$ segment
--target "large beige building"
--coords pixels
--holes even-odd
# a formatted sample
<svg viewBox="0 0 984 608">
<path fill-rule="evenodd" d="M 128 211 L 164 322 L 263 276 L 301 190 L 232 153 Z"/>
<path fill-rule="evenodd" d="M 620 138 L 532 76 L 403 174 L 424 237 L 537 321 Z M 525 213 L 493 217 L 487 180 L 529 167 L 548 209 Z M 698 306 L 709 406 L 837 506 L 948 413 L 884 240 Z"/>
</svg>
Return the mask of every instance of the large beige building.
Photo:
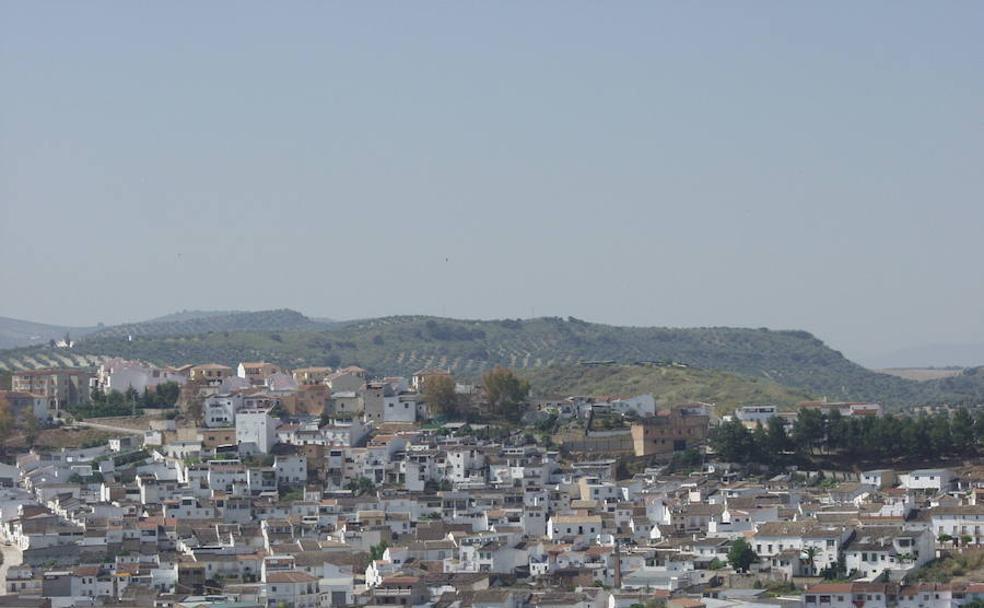
<svg viewBox="0 0 984 608">
<path fill-rule="evenodd" d="M 709 417 L 703 406 L 682 406 L 660 412 L 657 416 L 645 419 L 632 425 L 631 431 L 635 456 L 644 456 L 669 453 L 685 450 L 703 443 L 707 437 Z"/>
<path fill-rule="evenodd" d="M 204 364 L 191 367 L 189 371 L 189 379 L 194 383 L 212 386 L 219 386 L 225 378 L 234 375 L 234 370 L 228 366 L 217 364 Z"/>
</svg>

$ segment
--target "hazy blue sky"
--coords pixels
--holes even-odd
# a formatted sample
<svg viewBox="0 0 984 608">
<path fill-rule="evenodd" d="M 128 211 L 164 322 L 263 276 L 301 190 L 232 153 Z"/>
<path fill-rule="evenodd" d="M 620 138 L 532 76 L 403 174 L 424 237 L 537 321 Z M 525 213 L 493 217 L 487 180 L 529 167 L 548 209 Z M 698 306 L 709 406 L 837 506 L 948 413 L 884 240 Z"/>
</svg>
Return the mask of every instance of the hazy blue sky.
<svg viewBox="0 0 984 608">
<path fill-rule="evenodd" d="M 734 325 L 808 329 L 853 357 L 926 344 L 984 342 L 984 2 L 653 2 L 565 2 L 451 3 L 2 3 L 0 25 L 0 315 L 69 324 L 135 320 L 187 308 L 296 308 L 308 314 L 345 318 L 404 313 L 481 317 L 570 316 L 611 323 L 646 325 Z"/>
</svg>

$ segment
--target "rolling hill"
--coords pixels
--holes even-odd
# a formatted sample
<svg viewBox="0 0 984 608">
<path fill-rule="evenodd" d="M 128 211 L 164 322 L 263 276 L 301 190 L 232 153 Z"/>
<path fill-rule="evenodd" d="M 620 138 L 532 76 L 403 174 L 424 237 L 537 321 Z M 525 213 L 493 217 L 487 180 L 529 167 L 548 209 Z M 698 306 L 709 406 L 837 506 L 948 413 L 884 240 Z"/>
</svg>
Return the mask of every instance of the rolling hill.
<svg viewBox="0 0 984 608">
<path fill-rule="evenodd" d="M 183 311 L 144 321 L 107 326 L 74 327 L 46 324 L 0 317 L 0 350 L 48 344 L 51 339 L 59 340 L 69 334 L 76 340 L 85 336 L 126 338 L 130 336 L 165 336 L 188 335 L 220 331 L 244 331 L 317 328 L 331 323 L 312 320 L 295 311 L 283 309 L 257 312 L 241 311 Z"/>
<path fill-rule="evenodd" d="M 70 334 L 74 339 L 96 331 L 98 327 L 74 327 L 54 325 L 21 320 L 4 317 L 0 317 L 0 349 L 7 349 L 21 347 L 36 344 L 44 344 L 52 340 L 64 338 L 66 334 Z"/>
<path fill-rule="evenodd" d="M 0 352 L 0 368 L 39 367 L 59 358 L 91 359 L 113 355 L 144 359 L 160 363 L 215 362 L 234 364 L 243 360 L 269 360 L 286 366 L 358 364 L 378 374 L 409 374 L 423 367 L 443 366 L 466 378 L 477 378 L 483 370 L 497 364 L 527 370 L 575 364 L 582 361 L 609 360 L 627 365 L 639 361 L 676 361 L 698 369 L 720 370 L 772 383 L 818 397 L 836 399 L 877 400 L 889 405 L 978 400 L 984 396 L 984 373 L 972 369 L 952 378 L 920 382 L 874 372 L 850 361 L 807 332 L 723 327 L 689 328 L 615 327 L 568 318 L 480 321 L 418 316 L 398 316 L 330 324 L 312 320 L 295 311 L 277 310 L 151 322 L 105 328 L 86 337 L 71 351 L 34 347 Z"/>
<path fill-rule="evenodd" d="M 218 332 L 269 331 L 313 329 L 321 328 L 322 324 L 292 310 L 281 309 L 276 310 L 252 312 L 232 311 L 228 312 L 214 311 L 188 311 L 137 323 L 118 325 L 102 328 L 90 334 L 90 338 L 112 338 L 182 336 Z"/>
</svg>

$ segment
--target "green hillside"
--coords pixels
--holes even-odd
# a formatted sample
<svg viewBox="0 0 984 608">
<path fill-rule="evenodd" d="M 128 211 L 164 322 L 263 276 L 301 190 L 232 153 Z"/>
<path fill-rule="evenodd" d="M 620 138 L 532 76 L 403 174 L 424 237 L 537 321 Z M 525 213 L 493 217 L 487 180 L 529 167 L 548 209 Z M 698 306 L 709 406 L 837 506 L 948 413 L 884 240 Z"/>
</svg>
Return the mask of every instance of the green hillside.
<svg viewBox="0 0 984 608">
<path fill-rule="evenodd" d="M 416 316 L 390 317 L 332 324 L 316 322 L 292 310 L 224 315 L 178 321 L 111 327 L 85 338 L 70 352 L 34 347 L 0 352 L 0 368 L 40 367 L 60 358 L 93 360 L 110 354 L 162 363 L 215 362 L 234 364 L 242 360 L 269 360 L 286 366 L 358 364 L 378 374 L 409 374 L 423 367 L 443 366 L 464 377 L 476 377 L 485 369 L 496 364 L 525 370 L 575 364 L 582 361 L 605 360 L 631 364 L 640 361 L 678 361 L 694 368 L 722 370 L 788 387 L 813 395 L 833 399 L 877 400 L 889 405 L 908 405 L 930 402 L 979 400 L 984 394 L 984 375 L 970 369 L 960 376 L 922 383 L 871 371 L 850 361 L 805 331 L 731 328 L 646 328 L 605 326 L 575 319 L 545 318 L 529 320 L 472 321 Z"/>
<path fill-rule="evenodd" d="M 28 346 L 34 344 L 47 344 L 51 339 L 58 340 L 63 338 L 69 333 L 73 339 L 96 331 L 97 327 L 72 327 L 39 323 L 4 317 L 0 317 L 0 349 L 7 349 Z"/>
<path fill-rule="evenodd" d="M 651 392 L 657 400 L 672 404 L 695 401 L 716 404 L 715 414 L 719 415 L 730 412 L 740 405 L 755 404 L 774 404 L 784 408 L 791 408 L 800 402 L 811 399 L 812 395 L 805 392 L 781 386 L 770 380 L 707 369 L 621 365 L 590 367 L 577 365 L 547 367 L 521 372 L 530 382 L 535 396 L 543 398 L 575 395 L 628 397 Z"/>
</svg>

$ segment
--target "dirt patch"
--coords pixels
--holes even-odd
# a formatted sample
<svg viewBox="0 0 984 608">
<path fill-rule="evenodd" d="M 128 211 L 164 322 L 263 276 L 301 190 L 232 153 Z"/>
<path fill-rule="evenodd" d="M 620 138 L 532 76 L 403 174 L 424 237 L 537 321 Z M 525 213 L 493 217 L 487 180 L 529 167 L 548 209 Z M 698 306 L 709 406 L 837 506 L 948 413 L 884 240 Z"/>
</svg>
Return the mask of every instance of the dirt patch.
<svg viewBox="0 0 984 608">
<path fill-rule="evenodd" d="M 956 376 L 963 372 L 963 368 L 886 368 L 886 369 L 873 370 L 877 372 L 917 381 L 926 381 L 939 379 Z"/>
<path fill-rule="evenodd" d="M 43 450 L 50 449 L 71 448 L 92 447 L 106 444 L 110 438 L 120 435 L 94 429 L 62 427 L 64 428 L 49 429 L 41 430 L 32 446 L 28 446 L 23 435 L 12 438 L 9 447 L 14 448 L 26 449 L 32 447 Z"/>
</svg>

